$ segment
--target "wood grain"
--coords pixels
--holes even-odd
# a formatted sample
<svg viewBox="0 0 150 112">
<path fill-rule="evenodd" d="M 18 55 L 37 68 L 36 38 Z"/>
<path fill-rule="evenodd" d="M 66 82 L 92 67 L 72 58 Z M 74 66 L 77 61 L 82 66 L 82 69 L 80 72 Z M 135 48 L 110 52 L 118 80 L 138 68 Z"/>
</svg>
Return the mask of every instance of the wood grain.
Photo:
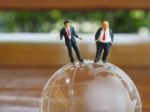
<svg viewBox="0 0 150 112">
<path fill-rule="evenodd" d="M 44 10 L 55 9 L 72 10 L 83 10 L 106 9 L 108 10 L 113 9 L 150 9 L 150 1 L 148 0 L 110 0 L 112 1 L 108 0 L 74 0 L 0 0 L 0 9 L 3 10 Z"/>
<path fill-rule="evenodd" d="M 65 64 L 69 62 L 66 48 L 64 44 L 56 44 L 49 43 L 45 44 L 45 43 L 41 44 L 23 43 L 1 43 L 0 48 L 0 111 L 5 112 L 10 112 L 8 111 L 15 112 L 38 112 L 39 106 L 39 101 L 41 93 L 45 83 L 51 76 L 55 71 Z M 142 100 L 143 108 L 143 112 L 150 112 L 150 80 L 149 82 L 150 76 L 150 43 L 139 44 L 119 45 L 113 45 L 109 58 L 109 61 L 123 69 L 127 73 L 128 73 L 131 78 L 135 83 L 140 93 Z M 81 53 L 84 58 L 93 59 L 95 56 L 95 44 L 83 44 L 85 43 L 79 45 Z"/>
<path fill-rule="evenodd" d="M 39 104 L 39 100 L 44 86 L 47 81 L 58 68 L 61 68 L 59 67 L 61 66 L 53 68 L 49 67 L 38 68 L 34 67 L 26 68 L 25 67 L 21 68 L 0 68 L 0 109 L 2 112 L 6 112 L 10 111 L 15 112 L 38 112 Z M 140 93 L 141 99 L 142 97 L 143 112 L 149 112 L 150 110 L 150 80 L 149 82 L 150 76 L 150 69 L 145 69 L 127 68 L 119 66 L 126 71 L 128 74 L 135 83 Z M 15 107 L 16 109 L 14 110 L 11 108 L 9 107 Z M 30 108 L 26 110 L 24 111 L 23 111 L 25 107 L 26 108 Z"/>
<path fill-rule="evenodd" d="M 55 66 L 55 67 L 63 65 L 66 63 L 70 62 L 68 55 L 66 46 L 62 43 L 45 43 L 37 44 L 39 43 L 34 44 L 30 43 L 1 43 L 0 48 L 0 65 L 1 67 L 14 66 L 34 66 L 38 67 L 43 66 Z M 149 42 L 147 43 L 132 44 L 118 45 L 113 45 L 109 57 L 109 62 L 113 63 L 119 66 L 143 68 L 149 68 L 150 66 L 150 44 Z M 78 45 L 81 53 L 81 56 L 85 59 L 89 59 L 94 60 L 96 51 L 95 44 L 90 44 L 82 43 Z M 76 56 L 74 53 L 74 57 L 76 60 Z"/>
</svg>

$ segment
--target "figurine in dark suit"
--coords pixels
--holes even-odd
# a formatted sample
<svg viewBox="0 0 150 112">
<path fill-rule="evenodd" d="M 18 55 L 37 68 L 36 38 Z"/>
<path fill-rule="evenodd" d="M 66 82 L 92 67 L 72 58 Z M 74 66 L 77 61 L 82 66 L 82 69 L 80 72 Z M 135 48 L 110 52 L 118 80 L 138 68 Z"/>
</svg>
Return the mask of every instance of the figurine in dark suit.
<svg viewBox="0 0 150 112">
<path fill-rule="evenodd" d="M 103 52 L 102 60 L 105 64 L 106 63 L 108 54 L 109 54 L 110 49 L 112 45 L 114 38 L 113 32 L 111 28 L 109 28 L 109 24 L 108 21 L 103 21 L 102 23 L 102 27 L 100 27 L 97 31 L 95 35 L 96 47 L 97 49 L 95 59 L 94 61 L 95 63 L 99 61 L 100 59 L 100 57 L 103 50 Z"/>
<path fill-rule="evenodd" d="M 83 59 L 81 59 L 80 52 L 79 51 L 75 37 L 78 38 L 82 40 L 82 38 L 78 36 L 76 32 L 75 31 L 74 27 L 70 26 L 70 22 L 67 20 L 68 21 L 64 21 L 64 25 L 65 27 L 60 30 L 60 40 L 62 40 L 64 36 L 65 40 L 65 42 L 67 47 L 69 56 L 71 63 L 74 63 L 74 60 L 72 52 L 72 46 L 73 48 L 74 49 L 76 54 L 79 61 L 79 62 L 83 62 Z"/>
</svg>

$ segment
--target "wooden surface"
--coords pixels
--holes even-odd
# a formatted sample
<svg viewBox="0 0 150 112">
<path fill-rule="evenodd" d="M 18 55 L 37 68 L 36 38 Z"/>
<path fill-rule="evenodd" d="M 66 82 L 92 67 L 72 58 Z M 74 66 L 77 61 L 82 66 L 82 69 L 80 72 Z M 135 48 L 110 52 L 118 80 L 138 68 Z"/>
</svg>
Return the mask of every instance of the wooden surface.
<svg viewBox="0 0 150 112">
<path fill-rule="evenodd" d="M 37 44 L 5 43 L 1 43 L 0 48 L 0 106 L 0 112 L 39 112 L 39 101 L 42 90 L 46 82 L 56 70 L 65 64 L 69 62 L 67 51 L 64 44 Z M 150 43 L 143 43 L 145 44 L 121 45 L 113 45 L 109 58 L 110 62 L 118 66 L 128 73 L 131 78 L 135 83 L 140 93 L 142 100 L 143 108 L 143 112 L 150 112 L 150 80 L 149 82 L 150 76 Z M 86 59 L 93 59 L 95 56 L 95 45 L 80 44 L 79 48 L 80 48 L 82 56 Z"/>
<path fill-rule="evenodd" d="M 0 71 L 0 111 L 3 112 L 38 112 L 39 102 L 40 96 L 45 83 L 50 77 L 59 67 L 55 68 L 48 68 L 50 67 L 44 68 L 33 68 L 29 67 L 31 68 L 1 68 Z M 131 78 L 135 83 L 140 93 L 142 100 L 143 108 L 143 112 L 150 112 L 150 80 L 149 82 L 150 76 L 150 69 L 141 69 L 127 68 L 123 68 L 129 75 Z"/>
<path fill-rule="evenodd" d="M 40 43 L 42 44 L 34 43 L 35 44 L 29 43 L 1 43 L 0 48 L 1 53 L 0 58 L 0 65 L 1 67 L 14 66 L 24 66 L 22 67 L 29 66 L 55 66 L 59 66 L 69 62 L 69 60 L 66 47 L 64 44 L 65 43 Z M 149 43 L 135 44 L 115 45 L 113 45 L 109 58 L 109 61 L 119 66 L 134 67 L 141 68 L 145 68 L 150 67 L 150 43 L 148 42 Z M 82 56 L 84 59 L 89 59 L 93 60 L 95 57 L 95 44 L 93 43 L 89 44 L 83 43 L 84 44 L 79 44 L 79 48 Z M 76 58 L 76 55 L 73 56 Z"/>
<path fill-rule="evenodd" d="M 0 9 L 3 10 L 40 10 L 57 9 L 61 9 L 68 10 L 72 9 L 77 10 L 84 10 L 101 9 L 136 9 L 150 9 L 150 1 L 148 0 L 0 0 Z"/>
</svg>

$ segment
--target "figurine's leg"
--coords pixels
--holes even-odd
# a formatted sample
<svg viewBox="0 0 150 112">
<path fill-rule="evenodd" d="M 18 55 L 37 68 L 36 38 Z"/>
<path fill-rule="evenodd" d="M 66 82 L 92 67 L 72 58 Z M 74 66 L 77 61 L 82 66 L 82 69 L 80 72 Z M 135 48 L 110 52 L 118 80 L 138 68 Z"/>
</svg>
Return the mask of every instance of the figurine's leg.
<svg viewBox="0 0 150 112">
<path fill-rule="evenodd" d="M 98 62 L 100 58 L 102 50 L 102 45 L 101 47 L 100 43 L 96 43 L 96 54 L 94 62 Z"/>
<path fill-rule="evenodd" d="M 72 46 L 70 45 L 67 46 L 69 57 L 72 64 L 74 61 L 72 53 Z"/>
<path fill-rule="evenodd" d="M 104 44 L 104 50 L 102 60 L 105 64 L 106 63 L 107 59 L 110 49 L 110 45 L 111 44 L 108 43 Z"/>
<path fill-rule="evenodd" d="M 81 59 L 80 53 L 78 48 L 76 44 L 74 42 L 72 45 L 76 53 L 77 57 L 80 62 L 83 62 L 83 59 Z"/>
</svg>

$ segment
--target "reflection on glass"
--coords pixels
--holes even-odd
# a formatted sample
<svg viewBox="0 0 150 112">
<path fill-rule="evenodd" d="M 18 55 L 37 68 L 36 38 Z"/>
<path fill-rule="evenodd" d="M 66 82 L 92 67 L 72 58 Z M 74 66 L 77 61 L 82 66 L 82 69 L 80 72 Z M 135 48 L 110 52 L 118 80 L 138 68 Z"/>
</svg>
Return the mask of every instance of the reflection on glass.
<svg viewBox="0 0 150 112">
<path fill-rule="evenodd" d="M 138 92 L 134 84 L 127 74 L 117 67 L 116 66 L 109 63 L 103 64 L 105 63 L 98 63 L 96 64 L 90 61 L 86 61 L 86 62 L 81 64 L 77 62 L 75 65 L 69 64 L 66 65 L 57 71 L 49 80 L 45 86 L 42 94 L 41 101 L 41 112 L 142 112 L 142 109 L 140 97 Z"/>
</svg>

